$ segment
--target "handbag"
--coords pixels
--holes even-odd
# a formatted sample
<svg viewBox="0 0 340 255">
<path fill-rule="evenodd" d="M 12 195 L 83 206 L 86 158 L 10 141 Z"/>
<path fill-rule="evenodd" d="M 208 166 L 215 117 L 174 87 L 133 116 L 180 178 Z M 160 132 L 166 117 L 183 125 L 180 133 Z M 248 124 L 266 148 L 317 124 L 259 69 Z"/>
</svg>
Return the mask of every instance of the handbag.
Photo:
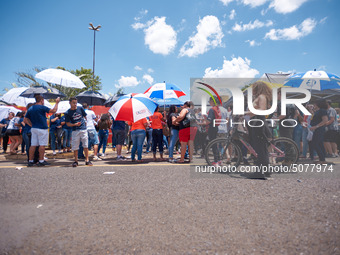
<svg viewBox="0 0 340 255">
<path fill-rule="evenodd" d="M 307 141 L 312 141 L 313 135 L 313 131 L 311 131 L 308 127 Z"/>
<path fill-rule="evenodd" d="M 186 128 L 192 126 L 194 124 L 196 124 L 197 120 L 193 111 L 194 110 L 188 109 L 188 112 L 187 112 L 185 117 L 182 123 L 184 128 Z"/>
</svg>

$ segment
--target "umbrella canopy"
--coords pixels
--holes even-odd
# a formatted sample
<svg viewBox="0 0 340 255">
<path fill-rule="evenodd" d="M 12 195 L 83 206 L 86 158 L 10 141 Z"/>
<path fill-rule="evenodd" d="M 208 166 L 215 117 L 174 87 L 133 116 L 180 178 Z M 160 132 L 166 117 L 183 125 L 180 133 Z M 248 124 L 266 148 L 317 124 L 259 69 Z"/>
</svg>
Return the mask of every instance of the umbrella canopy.
<svg viewBox="0 0 340 255">
<path fill-rule="evenodd" d="M 20 94 L 20 96 L 29 98 L 33 98 L 38 94 L 42 95 L 45 99 L 55 99 L 59 97 L 66 97 L 63 93 L 56 89 L 48 86 L 33 86 L 35 87 L 30 87 Z"/>
<path fill-rule="evenodd" d="M 18 106 L 22 106 L 26 107 L 28 103 L 35 103 L 35 99 L 33 98 L 29 98 L 20 96 L 20 94 L 27 90 L 27 87 L 21 87 L 17 88 L 13 88 L 11 89 L 0 98 L 0 100 L 5 102 L 8 104 L 14 104 Z M 44 105 L 50 108 L 52 108 L 52 106 L 45 98 L 44 103 Z"/>
<path fill-rule="evenodd" d="M 180 88 L 175 85 L 167 83 L 158 83 L 152 86 L 144 92 L 149 98 L 157 98 L 161 99 L 174 98 L 178 98 L 186 95 Z"/>
<path fill-rule="evenodd" d="M 64 113 L 71 108 L 70 107 L 69 101 L 60 101 L 58 105 L 58 108 L 56 113 Z M 82 106 L 81 104 L 77 103 L 77 106 Z"/>
<path fill-rule="evenodd" d="M 42 71 L 36 74 L 35 77 L 39 79 L 43 80 L 47 82 L 57 84 L 65 87 L 80 88 L 80 89 L 86 87 L 82 81 L 76 76 L 70 72 L 59 69 L 54 69 L 50 68 Z"/>
<path fill-rule="evenodd" d="M 21 110 L 14 108 L 16 107 L 8 106 L 0 106 L 0 122 L 3 119 L 7 118 L 9 113 L 12 112 L 15 114 L 16 114 L 21 111 Z"/>
<path fill-rule="evenodd" d="M 171 106 L 170 105 L 182 106 L 184 103 L 180 100 L 176 98 L 160 99 L 155 99 L 157 98 L 153 99 L 152 100 L 159 105 L 163 105 L 163 104 Z"/>
<path fill-rule="evenodd" d="M 304 88 L 310 90 L 319 90 L 334 89 L 340 89 L 340 78 L 336 75 L 323 71 L 319 71 L 313 70 L 315 71 L 310 71 L 303 73 L 298 73 L 291 76 L 287 79 L 284 85 L 287 86 L 293 87 Z"/>
<path fill-rule="evenodd" d="M 114 95 L 108 98 L 104 103 L 105 107 L 111 107 L 117 100 L 118 102 L 118 99 L 122 96 L 126 94 L 117 94 L 119 95 Z"/>
<path fill-rule="evenodd" d="M 103 105 L 106 100 L 106 99 L 101 93 L 94 91 L 86 91 L 77 95 L 76 97 L 78 101 L 78 103 L 82 103 L 80 104 L 86 103 L 89 105 Z"/>
<path fill-rule="evenodd" d="M 144 94 L 139 94 L 131 93 L 133 94 L 128 94 L 121 97 L 119 99 L 109 110 L 109 112 L 115 120 L 130 121 L 135 122 L 141 119 L 151 116 L 154 112 L 157 106 L 157 104 L 150 99 Z"/>
</svg>

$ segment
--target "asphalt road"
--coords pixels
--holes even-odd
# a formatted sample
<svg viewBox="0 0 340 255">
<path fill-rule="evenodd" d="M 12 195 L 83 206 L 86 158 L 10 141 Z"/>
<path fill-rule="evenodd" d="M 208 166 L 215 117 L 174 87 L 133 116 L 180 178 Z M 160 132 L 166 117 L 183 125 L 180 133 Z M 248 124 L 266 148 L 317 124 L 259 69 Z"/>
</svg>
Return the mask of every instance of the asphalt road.
<svg viewBox="0 0 340 255">
<path fill-rule="evenodd" d="M 141 164 L 121 163 L 111 160 L 96 162 L 94 167 L 80 166 L 76 168 L 70 168 L 71 158 L 56 162 L 57 167 L 15 169 L 24 162 L 0 162 L 0 254 L 340 254 L 340 179 L 338 174 L 320 177 L 303 173 L 276 174 L 268 181 L 243 179 L 238 175 L 196 173 L 194 168 L 186 165 L 152 162 Z M 334 165 L 334 173 L 340 173 L 340 166 Z"/>
</svg>

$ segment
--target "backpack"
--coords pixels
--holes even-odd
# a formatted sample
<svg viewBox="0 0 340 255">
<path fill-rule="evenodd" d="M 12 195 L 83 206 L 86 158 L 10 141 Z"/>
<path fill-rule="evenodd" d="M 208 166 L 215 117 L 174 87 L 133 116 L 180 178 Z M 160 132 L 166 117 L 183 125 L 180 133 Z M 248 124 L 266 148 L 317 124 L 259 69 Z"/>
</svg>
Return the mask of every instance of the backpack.
<svg viewBox="0 0 340 255">
<path fill-rule="evenodd" d="M 221 120 L 222 118 L 222 116 L 220 108 L 217 106 L 212 107 L 213 110 L 215 115 L 215 120 L 218 119 L 216 120 Z M 220 121 L 215 121 L 215 127 L 217 127 L 221 124 Z"/>
</svg>

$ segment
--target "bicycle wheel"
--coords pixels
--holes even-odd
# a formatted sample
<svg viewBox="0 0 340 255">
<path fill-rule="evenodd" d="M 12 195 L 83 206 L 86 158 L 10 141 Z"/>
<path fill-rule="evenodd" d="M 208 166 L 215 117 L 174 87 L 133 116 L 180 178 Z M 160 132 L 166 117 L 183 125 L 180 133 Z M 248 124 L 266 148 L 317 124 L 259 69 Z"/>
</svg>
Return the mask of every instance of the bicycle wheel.
<svg viewBox="0 0 340 255">
<path fill-rule="evenodd" d="M 271 142 L 271 146 L 269 148 L 269 154 L 270 164 L 277 165 L 288 165 L 294 164 L 298 161 L 299 155 L 299 151 L 297 146 L 295 142 L 291 139 L 282 137 L 283 138 L 278 138 L 274 140 Z"/>
<path fill-rule="evenodd" d="M 205 157 L 207 164 L 211 166 L 216 165 L 214 166 L 218 165 L 222 167 L 225 166 L 238 167 L 240 163 L 242 156 L 240 148 L 233 142 L 228 139 L 224 138 L 219 138 L 211 141 L 207 146 L 205 150 Z"/>
</svg>

